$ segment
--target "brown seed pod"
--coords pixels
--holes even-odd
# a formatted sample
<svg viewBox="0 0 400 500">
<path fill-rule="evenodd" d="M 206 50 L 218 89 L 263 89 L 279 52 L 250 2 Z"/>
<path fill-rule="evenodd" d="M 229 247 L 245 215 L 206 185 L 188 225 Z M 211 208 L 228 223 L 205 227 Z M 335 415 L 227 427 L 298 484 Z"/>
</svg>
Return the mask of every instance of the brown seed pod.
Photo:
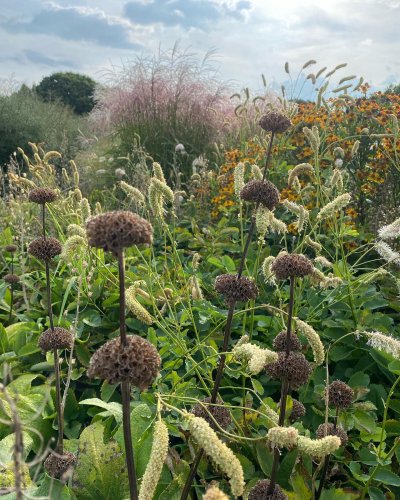
<svg viewBox="0 0 400 500">
<path fill-rule="evenodd" d="M 231 417 L 229 409 L 223 406 L 216 406 L 210 405 L 211 401 L 211 397 L 207 397 L 201 401 L 206 404 L 203 407 L 199 402 L 194 406 L 191 411 L 196 417 L 201 417 L 206 420 L 212 429 L 216 431 L 219 430 L 217 425 L 215 424 L 214 420 L 218 423 L 221 428 L 225 430 L 227 429 L 231 422 Z M 222 399 L 218 398 L 215 404 L 219 405 L 223 405 Z M 211 414 L 213 418 L 209 415 Z"/>
<path fill-rule="evenodd" d="M 12 244 L 8 245 L 7 244 L 4 248 L 5 251 L 12 253 L 16 252 L 18 248 L 16 245 Z"/>
<path fill-rule="evenodd" d="M 289 423 L 293 423 L 299 420 L 303 417 L 305 416 L 306 412 L 305 406 L 299 401 L 293 398 L 292 399 L 292 408 L 289 417 Z M 280 407 L 280 403 L 279 402 L 278 407 Z"/>
<path fill-rule="evenodd" d="M 275 276 L 279 280 L 285 280 L 291 277 L 305 277 L 313 272 L 313 266 L 311 261 L 306 257 L 302 255 L 294 254 L 285 254 L 277 257 L 272 264 L 271 269 Z"/>
<path fill-rule="evenodd" d="M 248 500 L 287 500 L 288 498 L 287 496 L 278 485 L 275 485 L 274 491 L 270 494 L 268 494 L 268 490 L 270 485 L 270 480 L 259 480 L 255 485 L 250 491 L 248 496 Z"/>
<path fill-rule="evenodd" d="M 287 357 L 285 352 L 279 352 L 277 361 L 271 363 L 266 366 L 266 371 L 269 376 L 274 379 L 280 379 L 287 378 L 292 389 L 297 389 L 308 381 L 309 376 L 311 372 L 311 365 L 301 353 L 297 352 L 290 352 Z"/>
<path fill-rule="evenodd" d="M 354 398 L 354 392 L 352 388 L 345 383 L 337 379 L 328 386 L 328 390 L 329 404 L 337 408 L 341 409 L 345 409 L 349 407 L 352 403 Z"/>
<path fill-rule="evenodd" d="M 3 278 L 5 282 L 11 284 L 15 284 L 19 282 L 20 281 L 20 277 L 18 275 L 13 274 L 9 274 L 5 275 L 4 278 Z"/>
<path fill-rule="evenodd" d="M 276 351 L 280 352 L 282 351 L 286 351 L 286 344 L 287 332 L 282 330 L 275 338 L 273 342 L 273 347 Z M 289 351 L 300 351 L 302 346 L 301 341 L 295 333 L 291 333 L 289 343 Z"/>
<path fill-rule="evenodd" d="M 52 258 L 62 253 L 62 246 L 59 240 L 55 239 L 57 238 L 49 237 L 45 238 L 41 237 L 32 241 L 28 247 L 28 252 L 36 258 L 45 262 L 50 262 Z"/>
<path fill-rule="evenodd" d="M 271 111 L 263 115 L 259 122 L 259 124 L 266 132 L 282 133 L 292 126 L 290 119 L 286 116 L 278 112 Z"/>
<path fill-rule="evenodd" d="M 35 188 L 29 192 L 28 197 L 29 201 L 39 204 L 43 205 L 47 203 L 51 203 L 57 199 L 57 194 L 54 190 L 47 188 Z"/>
<path fill-rule="evenodd" d="M 88 220 L 86 227 L 89 246 L 100 248 L 106 251 L 111 251 L 115 256 L 122 248 L 140 244 L 151 244 L 153 237 L 153 229 L 150 223 L 136 214 L 126 211 L 111 211 L 94 217 Z"/>
<path fill-rule="evenodd" d="M 346 446 L 346 445 L 348 441 L 348 437 L 347 432 L 342 428 L 344 427 L 339 426 L 335 428 L 333 423 L 329 423 L 327 424 L 322 424 L 317 428 L 316 435 L 317 438 L 320 439 L 328 435 L 331 435 L 339 437 L 341 441 L 341 446 Z"/>
<path fill-rule="evenodd" d="M 269 181 L 257 180 L 252 180 L 245 184 L 245 185 L 240 192 L 241 199 L 250 202 L 259 203 L 272 211 L 279 202 L 279 192 L 275 185 Z"/>
<path fill-rule="evenodd" d="M 214 286 L 216 291 L 223 295 L 228 303 L 239 301 L 244 302 L 257 297 L 258 293 L 258 289 L 254 281 L 247 277 L 243 276 L 239 277 L 235 274 L 225 274 L 217 276 Z"/>
<path fill-rule="evenodd" d="M 38 344 L 39 348 L 44 352 L 50 351 L 54 349 L 71 349 L 73 341 L 73 338 L 71 332 L 61 327 L 54 327 L 54 329 L 49 328 L 41 333 L 39 337 Z"/>
<path fill-rule="evenodd" d="M 64 452 L 61 456 L 54 453 L 50 453 L 50 455 L 45 459 L 44 466 L 50 477 L 62 479 L 65 474 L 72 469 L 76 462 L 76 457 L 73 453 L 69 452 Z"/>
<path fill-rule="evenodd" d="M 135 335 L 127 336 L 127 344 L 122 346 L 120 337 L 111 340 L 107 342 L 94 353 L 91 359 L 87 373 L 90 378 L 97 377 L 106 380 L 111 384 L 116 384 L 120 382 L 129 382 L 143 391 L 148 388 L 158 375 L 161 363 L 161 359 L 155 347 L 147 340 Z"/>
</svg>

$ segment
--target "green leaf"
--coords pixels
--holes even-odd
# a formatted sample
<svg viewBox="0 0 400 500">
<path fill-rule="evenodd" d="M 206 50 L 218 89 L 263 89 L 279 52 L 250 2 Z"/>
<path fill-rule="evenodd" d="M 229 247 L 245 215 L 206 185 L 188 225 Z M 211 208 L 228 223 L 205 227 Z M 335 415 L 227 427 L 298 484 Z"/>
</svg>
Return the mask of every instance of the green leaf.
<svg viewBox="0 0 400 500">
<path fill-rule="evenodd" d="M 386 497 L 382 491 L 375 487 L 370 487 L 368 490 L 370 500 L 386 500 Z"/>
<path fill-rule="evenodd" d="M 273 454 L 268 449 L 266 445 L 262 442 L 257 442 L 256 447 L 256 452 L 259 466 L 266 476 L 269 477 L 271 473 L 273 460 Z"/>
<path fill-rule="evenodd" d="M 8 338 L 7 332 L 2 324 L 0 324 L 0 354 L 2 354 L 8 352 L 10 348 Z"/>
<path fill-rule="evenodd" d="M 84 429 L 79 439 L 79 447 L 78 462 L 75 468 L 73 480 L 74 490 L 77 496 L 81 500 L 107 500 L 111 498 L 114 500 L 124 500 L 128 495 L 129 485 L 125 465 L 125 458 L 118 444 L 112 440 L 104 445 L 104 428 L 100 422 L 97 422 Z"/>
<path fill-rule="evenodd" d="M 115 402 L 105 402 L 97 398 L 91 398 L 83 400 L 78 403 L 82 405 L 86 405 L 97 406 L 108 411 L 102 413 L 106 416 L 112 415 L 118 423 L 122 422 L 122 404 Z"/>
<path fill-rule="evenodd" d="M 400 486 L 400 477 L 394 473 L 386 469 L 381 469 L 374 475 L 374 480 L 381 482 L 388 485 L 396 486 Z"/>
<path fill-rule="evenodd" d="M 257 393 L 261 395 L 265 394 L 264 393 L 264 388 L 262 384 L 256 379 L 252 378 L 251 381 L 253 388 L 255 391 Z"/>
<path fill-rule="evenodd" d="M 15 434 L 10 434 L 0 441 L 0 463 L 4 464 L 5 463 L 9 462 L 12 455 L 12 450 L 15 445 Z M 22 436 L 24 448 L 24 460 L 27 456 L 32 448 L 33 442 L 32 438 L 27 432 L 23 431 Z"/>
<path fill-rule="evenodd" d="M 311 500 L 312 496 L 311 492 L 307 486 L 304 478 L 301 474 L 297 473 L 292 477 L 290 478 L 290 482 L 292 486 L 293 490 L 296 495 L 296 498 L 304 500 Z"/>
</svg>

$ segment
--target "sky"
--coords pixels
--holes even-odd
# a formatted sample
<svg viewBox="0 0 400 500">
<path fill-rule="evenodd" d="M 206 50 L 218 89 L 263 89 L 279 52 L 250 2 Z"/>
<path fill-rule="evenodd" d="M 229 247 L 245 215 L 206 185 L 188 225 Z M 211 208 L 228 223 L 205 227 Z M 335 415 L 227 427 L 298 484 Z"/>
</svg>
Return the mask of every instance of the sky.
<svg viewBox="0 0 400 500">
<path fill-rule="evenodd" d="M 88 74 L 101 82 L 112 68 L 117 71 L 138 56 L 155 54 L 159 48 L 169 49 L 178 41 L 181 48 L 188 48 L 202 57 L 210 49 L 216 50 L 213 59 L 223 81 L 229 81 L 237 88 L 248 86 L 254 89 L 261 88 L 261 74 L 265 75 L 267 82 L 276 85 L 289 79 L 283 68 L 288 61 L 290 72 L 295 75 L 306 61 L 316 59 L 315 71 L 326 66 L 328 70 L 342 63 L 349 63 L 339 76 L 355 75 L 362 76 L 376 88 L 385 88 L 391 83 L 400 83 L 400 0 L 97 0 L 0 0 L 0 80 L 14 80 L 20 83 L 39 83 L 42 77 L 57 71 L 70 71 Z"/>
</svg>

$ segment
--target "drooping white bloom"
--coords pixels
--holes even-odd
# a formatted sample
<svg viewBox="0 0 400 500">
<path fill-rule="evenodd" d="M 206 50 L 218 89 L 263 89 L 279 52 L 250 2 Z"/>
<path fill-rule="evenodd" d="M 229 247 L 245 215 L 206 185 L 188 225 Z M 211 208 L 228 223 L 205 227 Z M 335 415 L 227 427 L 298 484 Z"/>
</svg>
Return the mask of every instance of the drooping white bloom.
<svg viewBox="0 0 400 500">
<path fill-rule="evenodd" d="M 387 243 L 383 241 L 380 241 L 375 244 L 375 248 L 378 253 L 386 262 L 390 263 L 394 263 L 398 265 L 400 265 L 400 254 L 392 249 Z"/>
<path fill-rule="evenodd" d="M 240 198 L 240 193 L 243 188 L 245 184 L 244 179 L 245 171 L 245 167 L 244 163 L 241 162 L 237 164 L 237 165 L 234 169 L 234 190 L 237 197 Z"/>
<path fill-rule="evenodd" d="M 274 262 L 275 258 L 274 256 L 269 256 L 264 259 L 261 269 L 263 275 L 266 282 L 272 284 L 272 285 L 276 283 L 275 276 L 271 269 L 272 263 Z"/>
<path fill-rule="evenodd" d="M 296 317 L 294 318 L 296 325 L 297 329 L 306 337 L 313 352 L 314 361 L 317 365 L 321 365 L 324 361 L 325 357 L 325 350 L 320 338 L 318 334 L 310 325 Z"/>
<path fill-rule="evenodd" d="M 348 205 L 351 200 L 351 196 L 349 193 L 345 193 L 340 195 L 323 207 L 320 211 L 317 216 L 317 220 L 321 220 L 331 216 Z"/>
<path fill-rule="evenodd" d="M 296 165 L 293 169 L 289 171 L 288 184 L 290 188 L 294 182 L 295 178 L 302 174 L 306 174 L 311 177 L 315 174 L 314 168 L 313 168 L 311 164 L 307 163 L 303 163 Z"/>
<path fill-rule="evenodd" d="M 264 349 L 256 345 L 249 343 L 242 342 L 236 345 L 233 349 L 233 353 L 236 359 L 244 360 L 248 362 L 247 369 L 250 374 L 255 375 L 259 374 L 265 367 L 268 364 L 272 362 L 277 361 L 278 357 L 277 353 L 268 349 Z"/>
<path fill-rule="evenodd" d="M 272 447 L 282 448 L 286 448 L 290 449 L 296 446 L 298 439 L 299 435 L 297 429 L 293 427 L 285 427 L 278 426 L 270 428 L 266 436 L 268 441 Z"/>
<path fill-rule="evenodd" d="M 382 227 L 378 230 L 378 234 L 381 239 L 384 240 L 392 239 L 396 238 L 400 236 L 400 218 L 399 218 L 395 220 L 395 221 L 388 225 L 386 225 Z"/>
<path fill-rule="evenodd" d="M 322 250 L 322 245 L 319 243 L 313 240 L 308 236 L 306 236 L 305 240 L 304 240 L 306 244 L 318 252 Z"/>
<path fill-rule="evenodd" d="M 341 441 L 339 437 L 330 435 L 323 438 L 314 440 L 304 436 L 299 436 L 297 443 L 299 450 L 313 457 L 321 459 L 337 450 L 341 445 Z"/>
<path fill-rule="evenodd" d="M 332 267 L 333 265 L 329 260 L 322 256 L 318 256 L 314 259 L 314 263 L 316 263 L 320 265 L 324 268 L 328 267 Z"/>
<path fill-rule="evenodd" d="M 377 331 L 373 332 L 358 332 L 356 333 L 365 335 L 368 339 L 367 344 L 376 349 L 386 352 L 390 354 L 395 358 L 400 359 L 400 340 L 390 336 Z"/>
</svg>

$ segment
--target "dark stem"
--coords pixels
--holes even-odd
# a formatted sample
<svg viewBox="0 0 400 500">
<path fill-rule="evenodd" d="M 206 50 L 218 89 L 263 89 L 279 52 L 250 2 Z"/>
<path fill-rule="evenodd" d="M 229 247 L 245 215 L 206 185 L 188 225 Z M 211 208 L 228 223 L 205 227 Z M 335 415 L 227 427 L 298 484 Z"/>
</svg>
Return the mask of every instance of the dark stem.
<svg viewBox="0 0 400 500">
<path fill-rule="evenodd" d="M 61 381 L 59 365 L 59 357 L 57 349 L 53 349 L 54 359 L 55 376 L 56 386 L 56 404 L 58 423 L 58 433 L 57 452 L 61 455 L 63 455 L 63 442 L 64 424 L 63 411 L 61 403 Z"/>
<path fill-rule="evenodd" d="M 119 282 L 120 306 L 119 316 L 120 324 L 120 331 L 121 345 L 126 345 L 127 343 L 126 333 L 125 310 L 125 275 L 124 256 L 123 251 L 121 248 L 118 253 Z"/>
<path fill-rule="evenodd" d="M 290 355 L 290 339 L 292 328 L 292 324 L 294 304 L 295 277 L 290 277 L 290 292 L 288 316 L 286 343 L 286 349 L 285 353 L 286 357 Z M 278 426 L 283 426 L 284 424 L 286 412 L 287 397 L 289 390 L 289 382 L 285 376 L 282 382 L 280 406 Z M 280 456 L 279 449 L 275 447 L 274 453 L 274 457 L 269 488 L 267 493 L 271 495 L 274 493 L 279 465 L 279 460 Z"/>
<path fill-rule="evenodd" d="M 203 454 L 203 450 L 199 449 L 193 462 L 182 493 L 180 500 L 186 500 L 188 496 L 193 481 L 195 477 L 200 460 Z M 248 231 L 244 249 L 239 266 L 237 276 L 239 279 L 242 275 L 256 224 L 255 215 L 253 215 L 250 226 Z M 222 354 L 218 365 L 211 397 L 211 403 L 216 403 L 225 365 L 226 355 Z M 224 336 L 222 352 L 225 353 L 227 350 L 230 338 L 233 317 L 235 306 L 235 301 L 230 303 L 228 313 Z M 265 180 L 271 155 L 274 136 L 274 132 L 272 132 L 266 157 L 263 176 L 262 180 Z M 260 204 L 256 203 L 255 212 Z"/>
<path fill-rule="evenodd" d="M 329 466 L 331 455 L 327 455 L 325 459 L 321 475 L 319 486 L 315 496 L 315 500 L 319 499 L 322 493 Z M 336 408 L 336 413 L 334 421 L 334 430 L 336 430 L 339 410 L 340 409 Z M 325 434 L 326 436 L 326 431 Z"/>
<path fill-rule="evenodd" d="M 123 414 L 123 427 L 125 450 L 126 463 L 127 467 L 131 500 L 138 500 L 137 479 L 134 458 L 132 444 L 131 426 L 130 417 L 130 383 L 126 381 L 121 383 L 122 406 Z M 125 270 L 123 249 L 121 248 L 118 252 L 119 285 L 120 301 L 120 312 L 119 316 L 120 326 L 120 337 L 121 345 L 123 346 L 127 345 L 125 314 Z"/>
<path fill-rule="evenodd" d="M 54 324 L 52 308 L 52 296 L 50 282 L 50 273 L 49 264 L 46 260 L 45 264 L 46 280 L 47 301 L 48 303 L 48 310 L 50 326 L 51 330 L 54 330 Z"/>
<path fill-rule="evenodd" d="M 132 445 L 131 427 L 130 418 L 130 391 L 129 382 L 122 382 L 121 385 L 122 402 L 123 416 L 123 426 L 125 450 L 126 462 L 129 480 L 130 496 L 130 500 L 137 500 L 138 498 L 137 483 L 135 466 Z"/>
<path fill-rule="evenodd" d="M 42 224 L 43 238 L 46 239 L 45 219 L 45 204 L 42 204 Z"/>
<path fill-rule="evenodd" d="M 10 285 L 10 306 L 9 317 L 9 321 L 11 321 L 13 309 L 14 293 L 14 285 L 12 282 Z M 11 275 L 15 274 L 14 273 L 14 256 L 12 252 L 11 257 Z"/>
</svg>

